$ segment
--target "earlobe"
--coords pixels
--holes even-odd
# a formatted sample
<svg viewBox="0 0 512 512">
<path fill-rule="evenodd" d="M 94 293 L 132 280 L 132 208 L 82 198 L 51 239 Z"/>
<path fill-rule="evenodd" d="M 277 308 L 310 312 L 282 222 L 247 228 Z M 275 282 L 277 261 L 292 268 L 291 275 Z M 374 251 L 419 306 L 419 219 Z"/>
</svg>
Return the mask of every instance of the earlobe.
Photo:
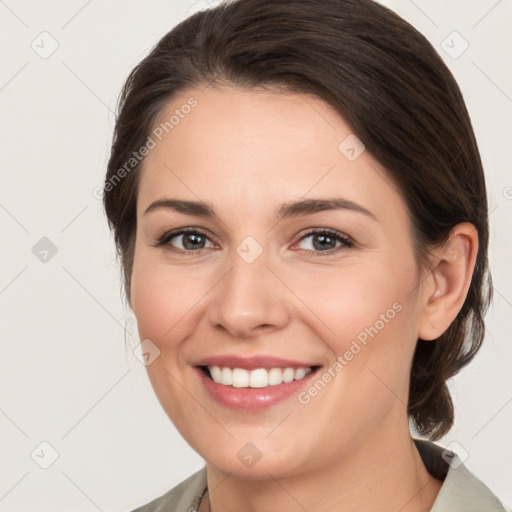
<svg viewBox="0 0 512 512">
<path fill-rule="evenodd" d="M 478 234 L 476 229 L 471 223 L 461 223 L 452 228 L 446 243 L 432 251 L 432 267 L 427 278 L 430 286 L 424 286 L 424 295 L 420 321 L 418 328 L 418 338 L 425 340 L 432 340 L 437 338 L 445 332 L 456 317 L 464 303 L 471 281 L 478 251 Z"/>
</svg>

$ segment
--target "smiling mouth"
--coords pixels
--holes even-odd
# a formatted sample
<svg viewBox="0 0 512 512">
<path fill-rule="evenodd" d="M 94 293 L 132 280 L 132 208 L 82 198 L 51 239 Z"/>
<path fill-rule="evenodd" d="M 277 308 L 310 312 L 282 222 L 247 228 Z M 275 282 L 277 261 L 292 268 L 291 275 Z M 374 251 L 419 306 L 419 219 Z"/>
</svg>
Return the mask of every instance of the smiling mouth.
<svg viewBox="0 0 512 512">
<path fill-rule="evenodd" d="M 241 368 L 234 368 L 214 366 L 200 366 L 200 368 L 206 376 L 208 378 L 218 384 L 225 386 L 237 388 L 264 388 L 303 379 L 306 376 L 319 368 L 319 366 L 292 368 L 291 367 L 281 368 L 277 367 L 268 369 L 264 368 L 257 368 L 252 370 L 248 370 Z"/>
</svg>

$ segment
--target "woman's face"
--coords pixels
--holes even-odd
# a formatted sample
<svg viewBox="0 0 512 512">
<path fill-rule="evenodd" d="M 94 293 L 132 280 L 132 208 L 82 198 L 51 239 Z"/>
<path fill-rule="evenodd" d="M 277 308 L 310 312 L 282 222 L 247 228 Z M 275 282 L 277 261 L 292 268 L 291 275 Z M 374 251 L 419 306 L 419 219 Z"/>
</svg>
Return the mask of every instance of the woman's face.
<svg viewBox="0 0 512 512">
<path fill-rule="evenodd" d="M 212 87 L 185 91 L 169 103 L 158 122 L 171 122 L 154 130 L 141 176 L 137 208 L 137 227 L 131 298 L 141 340 L 150 354 L 146 370 L 161 404 L 184 438 L 206 461 L 227 474 L 258 478 L 282 477 L 316 469 L 338 460 L 347 460 L 362 449 L 370 449 L 408 425 L 406 406 L 411 362 L 422 312 L 420 277 L 413 248 L 409 216 L 397 187 L 351 132 L 350 127 L 322 100 L 309 96 Z M 194 203 L 179 207 L 171 200 Z M 192 232 L 178 234 L 184 227 Z"/>
</svg>

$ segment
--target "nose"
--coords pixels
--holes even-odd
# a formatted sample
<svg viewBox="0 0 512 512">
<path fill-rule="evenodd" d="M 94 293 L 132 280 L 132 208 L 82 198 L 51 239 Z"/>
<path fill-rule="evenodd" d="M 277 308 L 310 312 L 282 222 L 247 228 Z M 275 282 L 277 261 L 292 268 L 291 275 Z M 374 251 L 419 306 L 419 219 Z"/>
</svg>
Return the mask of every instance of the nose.
<svg viewBox="0 0 512 512">
<path fill-rule="evenodd" d="M 208 313 L 208 317 L 212 326 L 217 329 L 224 329 L 237 339 L 248 338 L 282 329 L 289 323 L 291 314 L 290 292 L 279 278 L 275 270 L 270 268 L 264 251 L 255 261 L 247 262 L 237 253 L 233 251 L 229 269 L 221 280 L 208 295 L 210 299 Z"/>
</svg>

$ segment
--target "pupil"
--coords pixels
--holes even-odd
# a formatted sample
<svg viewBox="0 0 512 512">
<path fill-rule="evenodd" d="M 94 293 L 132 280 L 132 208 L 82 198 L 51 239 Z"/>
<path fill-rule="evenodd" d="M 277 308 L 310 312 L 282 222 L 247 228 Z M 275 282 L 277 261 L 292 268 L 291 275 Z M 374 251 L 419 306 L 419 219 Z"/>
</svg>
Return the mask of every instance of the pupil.
<svg viewBox="0 0 512 512">
<path fill-rule="evenodd" d="M 317 235 L 317 237 L 315 237 L 315 240 L 321 240 L 321 243 L 317 246 L 314 242 L 313 244 L 315 247 L 315 249 L 319 249 L 326 248 L 325 242 L 329 243 L 330 240 L 331 244 L 334 239 L 331 236 L 327 235 Z"/>
<path fill-rule="evenodd" d="M 184 241 L 183 243 L 185 248 L 190 249 L 197 249 L 198 245 L 199 244 L 200 244 L 203 237 L 202 235 L 192 234 L 188 234 L 184 236 Z M 196 241 L 190 244 L 189 243 L 192 239 Z"/>
</svg>

